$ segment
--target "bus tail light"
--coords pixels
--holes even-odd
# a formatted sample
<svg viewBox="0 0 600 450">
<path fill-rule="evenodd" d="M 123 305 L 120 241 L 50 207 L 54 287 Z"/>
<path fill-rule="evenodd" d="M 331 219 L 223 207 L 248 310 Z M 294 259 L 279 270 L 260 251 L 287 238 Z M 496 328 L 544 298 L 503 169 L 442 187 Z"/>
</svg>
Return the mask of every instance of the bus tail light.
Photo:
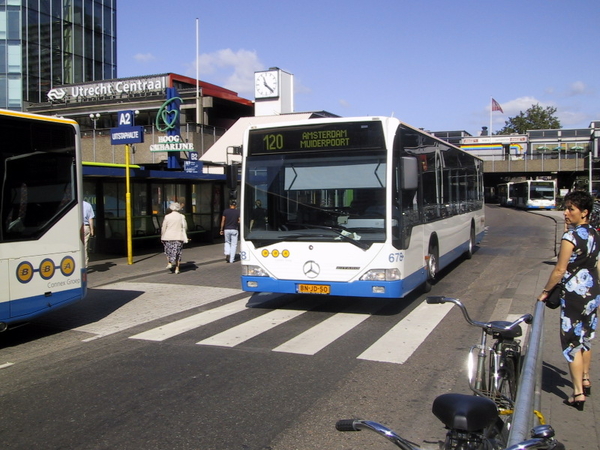
<svg viewBox="0 0 600 450">
<path fill-rule="evenodd" d="M 401 275 L 399 269 L 395 268 L 393 269 L 373 269 L 365 273 L 360 279 L 363 281 L 395 281 L 400 280 Z"/>
<path fill-rule="evenodd" d="M 267 277 L 268 275 L 266 271 L 259 266 L 253 265 L 243 265 L 242 268 L 242 275 L 244 276 L 248 276 Z"/>
</svg>

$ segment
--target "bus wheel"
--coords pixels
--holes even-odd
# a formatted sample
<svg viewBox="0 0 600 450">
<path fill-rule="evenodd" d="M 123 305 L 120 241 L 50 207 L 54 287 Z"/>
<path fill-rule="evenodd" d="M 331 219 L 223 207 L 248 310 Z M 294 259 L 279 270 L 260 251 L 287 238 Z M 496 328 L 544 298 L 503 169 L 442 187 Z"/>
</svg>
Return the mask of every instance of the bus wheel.
<svg viewBox="0 0 600 450">
<path fill-rule="evenodd" d="M 427 256 L 426 268 L 427 272 L 427 278 L 424 284 L 424 292 L 426 293 L 430 292 L 435 282 L 435 277 L 437 273 L 438 265 L 438 252 L 436 247 L 431 247 Z"/>
<path fill-rule="evenodd" d="M 473 226 L 474 225 L 471 225 L 470 238 L 467 251 L 466 250 L 465 257 L 467 259 L 471 259 L 473 255 L 475 246 L 475 230 Z"/>
</svg>

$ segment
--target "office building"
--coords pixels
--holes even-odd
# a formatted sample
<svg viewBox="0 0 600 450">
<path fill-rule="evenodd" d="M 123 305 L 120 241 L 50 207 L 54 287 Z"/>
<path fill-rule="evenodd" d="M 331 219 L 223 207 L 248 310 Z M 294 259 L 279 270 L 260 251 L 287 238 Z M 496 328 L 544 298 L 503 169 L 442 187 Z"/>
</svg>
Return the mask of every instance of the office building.
<svg viewBox="0 0 600 450">
<path fill-rule="evenodd" d="M 55 86 L 103 80 L 116 78 L 116 0 L 0 0 L 0 108 L 19 110 L 25 109 L 27 105 L 47 102 L 46 94 Z"/>
</svg>

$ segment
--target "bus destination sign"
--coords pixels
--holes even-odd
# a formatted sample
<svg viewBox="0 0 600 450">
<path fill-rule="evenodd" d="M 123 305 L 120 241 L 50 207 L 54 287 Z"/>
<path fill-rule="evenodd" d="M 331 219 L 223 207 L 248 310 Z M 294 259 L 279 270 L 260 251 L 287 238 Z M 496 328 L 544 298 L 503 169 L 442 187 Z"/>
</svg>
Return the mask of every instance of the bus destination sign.
<svg viewBox="0 0 600 450">
<path fill-rule="evenodd" d="M 248 155 L 297 152 L 353 150 L 381 148 L 385 145 L 381 123 L 376 121 L 368 122 L 349 122 L 337 124 L 333 123 L 286 127 L 253 130 L 249 131 L 249 142 Z"/>
</svg>

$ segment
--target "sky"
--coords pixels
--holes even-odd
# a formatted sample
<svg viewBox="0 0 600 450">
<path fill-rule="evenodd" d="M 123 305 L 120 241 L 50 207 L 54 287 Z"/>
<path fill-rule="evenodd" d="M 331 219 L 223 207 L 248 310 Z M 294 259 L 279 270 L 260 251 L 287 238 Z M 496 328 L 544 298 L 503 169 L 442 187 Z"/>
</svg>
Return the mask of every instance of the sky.
<svg viewBox="0 0 600 450">
<path fill-rule="evenodd" d="M 496 132 L 511 118 L 535 105 L 554 107 L 563 128 L 587 128 L 592 120 L 600 120 L 600 3 L 595 0 L 229 0 L 119 0 L 117 4 L 117 74 L 119 78 L 174 73 L 195 78 L 198 69 L 201 80 L 233 90 L 244 98 L 254 100 L 254 72 L 276 67 L 294 75 L 294 112 L 325 111 L 342 116 L 393 116 L 413 126 L 433 131 L 464 130 L 477 137 L 484 125 Z M 491 112 L 492 97 L 501 105 L 503 112 Z"/>
</svg>

